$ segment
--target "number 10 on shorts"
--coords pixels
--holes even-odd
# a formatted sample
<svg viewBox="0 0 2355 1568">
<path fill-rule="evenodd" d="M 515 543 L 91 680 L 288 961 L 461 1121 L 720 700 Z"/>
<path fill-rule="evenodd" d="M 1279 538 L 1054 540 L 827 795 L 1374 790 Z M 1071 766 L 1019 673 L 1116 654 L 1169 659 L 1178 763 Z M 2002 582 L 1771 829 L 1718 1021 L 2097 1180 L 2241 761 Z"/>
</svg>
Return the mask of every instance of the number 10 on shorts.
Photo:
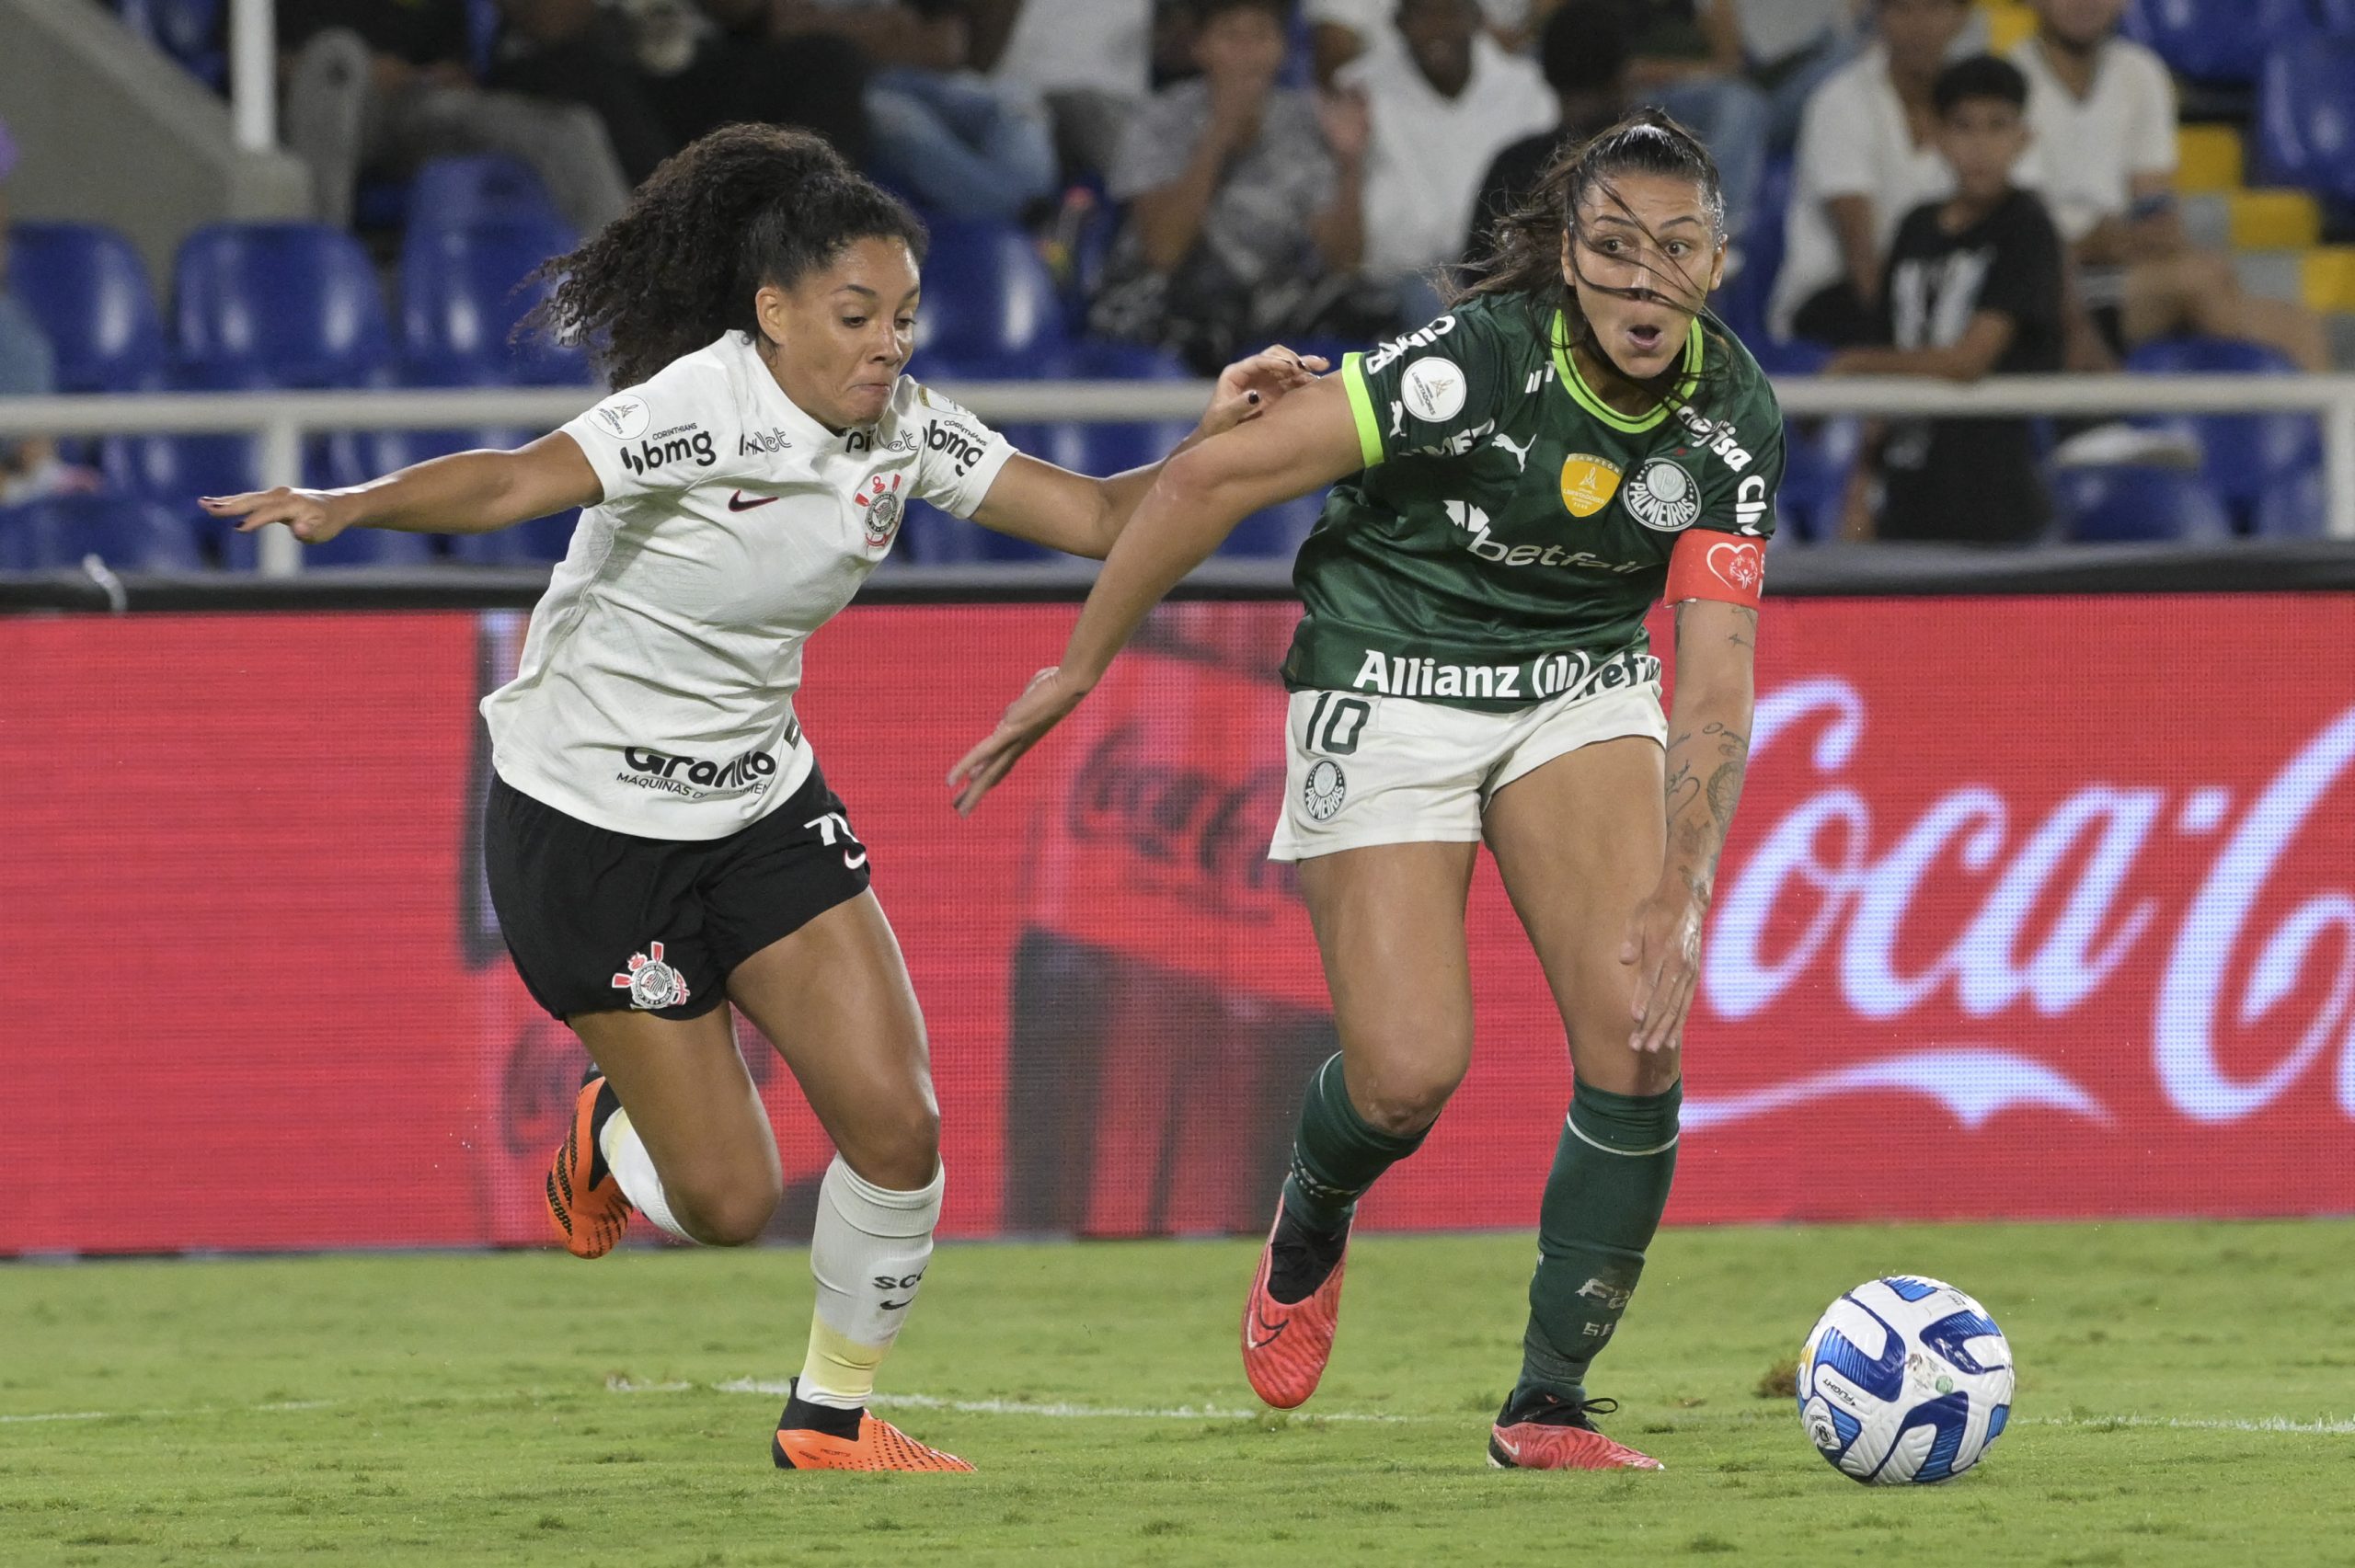
<svg viewBox="0 0 2355 1568">
<path fill-rule="evenodd" d="M 1355 754 L 1361 734 L 1371 715 L 1371 704 L 1362 699 L 1321 692 L 1311 712 L 1306 727 L 1306 750 L 1331 755 L 1347 756 Z"/>
</svg>

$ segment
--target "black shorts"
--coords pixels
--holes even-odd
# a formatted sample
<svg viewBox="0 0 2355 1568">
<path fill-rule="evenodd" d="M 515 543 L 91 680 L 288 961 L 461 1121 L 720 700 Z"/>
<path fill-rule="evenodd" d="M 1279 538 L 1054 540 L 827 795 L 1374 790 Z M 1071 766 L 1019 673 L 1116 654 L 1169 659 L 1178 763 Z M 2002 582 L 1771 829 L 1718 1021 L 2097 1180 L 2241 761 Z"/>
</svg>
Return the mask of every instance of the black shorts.
<svg viewBox="0 0 2355 1568">
<path fill-rule="evenodd" d="M 851 830 L 844 807 L 814 764 L 796 793 L 755 824 L 726 838 L 702 841 L 643 838 L 592 826 L 517 791 L 494 775 L 486 807 L 485 866 L 490 897 L 515 967 L 536 1001 L 555 1017 L 636 1008 L 674 1020 L 699 1017 L 725 1001 L 725 980 L 738 964 L 869 886 L 866 849 Z"/>
</svg>

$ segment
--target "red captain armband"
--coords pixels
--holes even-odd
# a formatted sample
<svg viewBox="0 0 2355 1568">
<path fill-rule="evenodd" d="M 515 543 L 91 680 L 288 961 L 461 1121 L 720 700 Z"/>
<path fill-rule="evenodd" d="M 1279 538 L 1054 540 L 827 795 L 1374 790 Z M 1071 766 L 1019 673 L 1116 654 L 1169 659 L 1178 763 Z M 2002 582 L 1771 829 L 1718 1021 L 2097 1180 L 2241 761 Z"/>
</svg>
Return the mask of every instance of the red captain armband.
<svg viewBox="0 0 2355 1568">
<path fill-rule="evenodd" d="M 1709 600 L 1753 608 L 1761 603 L 1766 543 L 1761 539 L 1745 538 L 1695 528 L 1683 533 L 1673 547 L 1663 602 L 1672 604 L 1690 600 Z"/>
</svg>

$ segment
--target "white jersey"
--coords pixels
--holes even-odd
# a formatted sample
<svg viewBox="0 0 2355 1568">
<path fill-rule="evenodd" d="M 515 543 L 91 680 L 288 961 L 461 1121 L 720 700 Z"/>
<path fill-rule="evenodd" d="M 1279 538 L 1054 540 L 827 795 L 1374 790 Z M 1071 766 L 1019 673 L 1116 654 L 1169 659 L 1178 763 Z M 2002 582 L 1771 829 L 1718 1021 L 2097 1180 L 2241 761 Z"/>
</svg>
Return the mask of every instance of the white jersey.
<svg viewBox="0 0 2355 1568">
<path fill-rule="evenodd" d="M 498 774 L 514 789 L 580 819 L 618 832 L 665 840 L 714 840 L 741 830 L 787 798 L 810 773 L 812 756 L 793 713 L 806 638 L 844 606 L 893 544 L 906 502 L 919 498 L 970 518 L 1013 450 L 971 415 L 902 375 L 879 422 L 835 434 L 790 402 L 746 338 L 733 331 L 564 426 L 603 481 L 603 501 L 586 509 L 531 622 L 516 677 L 482 701 Z"/>
</svg>

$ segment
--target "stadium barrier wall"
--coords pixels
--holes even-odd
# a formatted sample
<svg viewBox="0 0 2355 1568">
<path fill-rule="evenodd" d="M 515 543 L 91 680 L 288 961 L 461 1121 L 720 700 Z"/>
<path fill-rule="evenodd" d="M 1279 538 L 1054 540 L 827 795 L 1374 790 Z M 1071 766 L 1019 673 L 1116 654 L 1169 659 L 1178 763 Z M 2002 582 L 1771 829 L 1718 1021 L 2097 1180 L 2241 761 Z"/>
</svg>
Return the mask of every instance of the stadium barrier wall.
<svg viewBox="0 0 2355 1568">
<path fill-rule="evenodd" d="M 1769 601 L 1751 779 L 1721 873 L 1691 1034 L 1676 1222 L 2349 1213 L 2355 1195 L 2355 592 L 1825 599 Z M 0 1046 L 16 1192 L 0 1212 L 0 1253 L 538 1243 L 538 1188 L 583 1058 L 512 978 L 483 892 L 476 823 L 488 765 L 473 704 L 513 665 L 523 617 L 497 611 L 0 617 L 0 658 L 14 678 L 0 729 L 0 944 L 16 976 Z M 863 838 L 928 1014 L 944 1119 L 949 1234 L 1244 1232 L 1264 1224 L 1303 1077 L 1334 1045 L 1313 947 L 1289 871 L 1262 858 L 1283 784 L 1277 659 L 1297 609 L 1277 601 L 1169 605 L 1100 690 L 970 821 L 950 812 L 941 774 L 1066 635 L 1068 602 L 856 606 L 816 636 L 800 714 Z M 1426 1148 L 1366 1200 L 1369 1226 L 1431 1230 L 1531 1225 L 1569 1092 L 1560 1025 L 1492 871 L 1483 866 L 1469 912 L 1479 1028 L 1474 1070 Z M 790 1191 L 775 1233 L 803 1230 L 828 1147 L 770 1052 L 744 1040 L 775 1118 Z"/>
</svg>

